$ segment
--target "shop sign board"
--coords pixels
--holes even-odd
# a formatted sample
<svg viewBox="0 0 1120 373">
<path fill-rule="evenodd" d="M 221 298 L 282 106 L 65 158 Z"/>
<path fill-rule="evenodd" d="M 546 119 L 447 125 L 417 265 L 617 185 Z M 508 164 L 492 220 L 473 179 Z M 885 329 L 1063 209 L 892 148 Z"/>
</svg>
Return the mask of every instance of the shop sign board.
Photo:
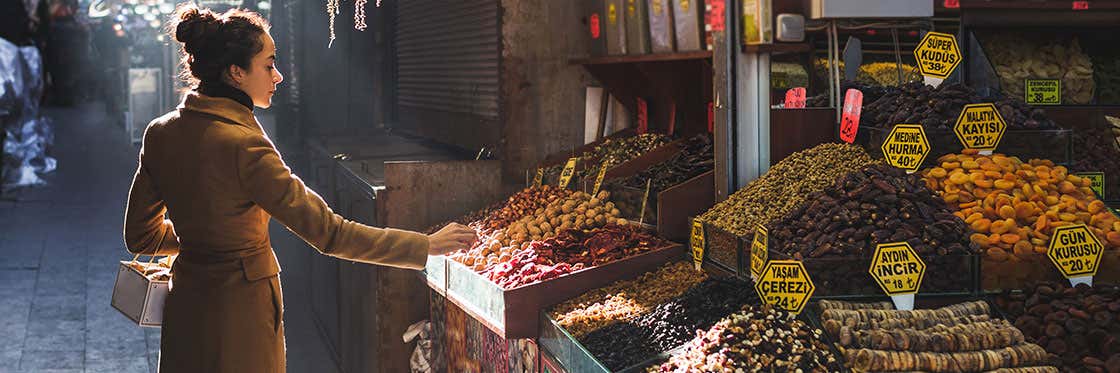
<svg viewBox="0 0 1120 373">
<path fill-rule="evenodd" d="M 916 294 L 920 287 L 926 269 L 926 265 L 907 242 L 895 242 L 877 245 L 869 270 L 870 274 L 885 293 L 890 296 L 910 294 Z"/>
<path fill-rule="evenodd" d="M 701 266 L 706 243 L 705 240 L 705 234 L 702 221 L 699 219 L 693 219 L 690 237 L 690 245 L 693 262 L 696 270 L 701 270 Z"/>
<path fill-rule="evenodd" d="M 767 263 L 760 278 L 756 283 L 755 288 L 760 297 L 764 302 L 774 305 L 792 313 L 800 313 L 816 288 L 804 266 L 800 261 L 792 260 L 775 260 Z"/>
<path fill-rule="evenodd" d="M 757 280 L 761 275 L 768 259 L 768 230 L 760 223 L 753 237 L 750 253 L 750 268 L 752 278 Z"/>
<path fill-rule="evenodd" d="M 578 159 L 578 157 L 573 157 L 568 160 L 566 164 L 561 173 L 559 183 L 559 188 L 566 189 L 569 184 L 572 177 L 574 173 Z"/>
<path fill-rule="evenodd" d="M 914 51 L 914 55 L 918 63 L 919 69 L 924 76 L 933 78 L 944 79 L 950 75 L 961 62 L 961 54 L 955 36 L 950 34 L 935 32 L 928 32 L 922 39 L 917 47 Z"/>
<path fill-rule="evenodd" d="M 1084 223 L 1076 225 L 1068 225 L 1055 228 L 1051 240 L 1047 253 L 1048 257 L 1064 276 L 1074 284 L 1085 283 L 1092 285 L 1092 277 L 1096 274 L 1104 247 Z"/>
<path fill-rule="evenodd" d="M 1061 81 L 1058 79 L 1025 79 L 1025 100 L 1027 104 L 1036 105 L 1061 105 Z"/>
<path fill-rule="evenodd" d="M 962 110 L 954 127 L 954 131 L 958 139 L 966 149 L 976 149 L 989 154 L 996 149 L 1007 127 L 1005 120 L 993 103 L 983 103 L 981 104 L 967 104 Z"/>
<path fill-rule="evenodd" d="M 1089 179 L 1091 183 L 1090 187 L 1097 195 L 1099 199 L 1103 200 L 1106 198 L 1104 189 L 1105 175 L 1103 172 L 1086 172 L 1082 173 L 1075 173 L 1075 175 L 1080 177 Z"/>
<path fill-rule="evenodd" d="M 893 166 L 904 169 L 911 173 L 917 171 L 930 151 L 930 146 L 921 124 L 899 124 L 894 126 L 881 146 L 881 150 L 888 163 Z"/>
</svg>

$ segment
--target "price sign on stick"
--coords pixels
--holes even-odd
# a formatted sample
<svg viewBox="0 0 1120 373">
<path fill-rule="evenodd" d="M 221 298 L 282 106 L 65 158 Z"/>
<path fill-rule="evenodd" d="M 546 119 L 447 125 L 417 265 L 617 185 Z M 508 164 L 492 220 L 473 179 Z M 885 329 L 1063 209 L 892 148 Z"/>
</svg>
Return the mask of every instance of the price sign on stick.
<svg viewBox="0 0 1120 373">
<path fill-rule="evenodd" d="M 900 124 L 893 127 L 881 147 L 881 151 L 890 165 L 903 169 L 910 173 L 917 171 L 930 151 L 930 146 L 925 135 L 923 127 L 917 124 Z"/>
<path fill-rule="evenodd" d="M 752 278 L 756 280 L 760 277 L 768 259 L 768 230 L 761 224 L 759 224 L 752 241 L 750 253 L 750 267 Z"/>
<path fill-rule="evenodd" d="M 955 36 L 950 34 L 935 32 L 928 32 L 922 39 L 914 51 L 914 55 L 918 63 L 918 67 L 923 76 L 932 78 L 945 79 L 950 75 L 961 62 L 961 54 Z"/>
<path fill-rule="evenodd" d="M 705 249 L 705 235 L 702 222 L 700 219 L 694 219 L 692 223 L 690 238 L 690 243 L 692 258 L 696 270 L 701 270 L 701 267 L 703 256 Z"/>
<path fill-rule="evenodd" d="M 541 186 L 543 182 L 543 178 L 544 170 L 543 168 L 538 168 L 533 179 L 532 185 L 535 186 Z"/>
<path fill-rule="evenodd" d="M 1092 280 L 1097 271 L 1104 248 L 1100 241 L 1084 223 L 1075 225 L 1068 225 L 1055 228 L 1051 240 L 1047 253 L 1048 257 L 1064 276 L 1075 286 L 1081 282 L 1092 286 Z"/>
<path fill-rule="evenodd" d="M 856 89 L 848 89 L 846 92 L 843 107 L 843 111 L 840 128 L 840 138 L 847 143 L 854 143 L 858 130 L 861 113 L 863 96 L 862 92 Z"/>
<path fill-rule="evenodd" d="M 1006 123 L 995 105 L 991 103 L 967 104 L 962 110 L 954 127 L 954 131 L 958 139 L 965 148 L 981 150 L 981 154 L 989 155 L 996 149 L 1007 127 Z"/>
<path fill-rule="evenodd" d="M 800 313 L 815 289 L 809 275 L 801 262 L 793 260 L 773 260 L 766 265 L 760 278 L 755 284 L 755 288 L 761 299 L 768 303 L 793 313 Z"/>
<path fill-rule="evenodd" d="M 571 179 L 574 174 L 578 159 L 578 157 L 573 157 L 568 160 L 560 176 L 559 185 L 559 189 L 566 189 Z"/>
<path fill-rule="evenodd" d="M 788 109 L 795 109 L 804 108 L 806 103 L 806 91 L 804 87 L 795 87 L 787 90 L 784 103 L 784 107 Z"/>
<path fill-rule="evenodd" d="M 594 186 L 592 194 L 597 195 L 600 190 L 608 167 L 608 163 L 604 162 L 599 170 Z"/>
<path fill-rule="evenodd" d="M 643 223 L 649 197 L 652 179 L 652 178 L 647 180 L 647 183 L 643 197 L 642 205 L 640 211 L 639 224 Z"/>
<path fill-rule="evenodd" d="M 926 269 L 926 265 L 907 242 L 896 242 L 877 245 L 869 270 L 870 274 L 886 294 L 892 297 L 897 309 L 904 310 L 913 310 L 914 295 L 918 292 Z"/>
</svg>

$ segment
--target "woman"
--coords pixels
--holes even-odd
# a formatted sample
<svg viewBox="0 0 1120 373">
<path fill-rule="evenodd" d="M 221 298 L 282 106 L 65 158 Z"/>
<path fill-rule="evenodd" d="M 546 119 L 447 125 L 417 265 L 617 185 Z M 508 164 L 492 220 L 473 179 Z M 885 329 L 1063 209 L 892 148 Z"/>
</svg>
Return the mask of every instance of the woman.
<svg viewBox="0 0 1120 373">
<path fill-rule="evenodd" d="M 160 364 L 160 372 L 285 372 L 285 353 L 279 268 L 268 237 L 268 220 L 273 217 L 324 254 L 353 261 L 416 269 L 423 268 L 428 255 L 440 255 L 469 246 L 477 238 L 472 229 L 454 223 L 429 236 L 409 231 L 373 228 L 346 220 L 331 211 L 322 199 L 291 173 L 253 115 L 253 107 L 267 108 L 282 77 L 275 67 L 275 46 L 267 22 L 255 13 L 239 10 L 217 14 L 190 4 L 179 7 L 171 26 L 174 38 L 183 44 L 185 64 L 196 85 L 176 110 L 154 120 L 147 128 L 127 206 L 124 233 L 129 252 L 178 256 L 172 270 L 172 288 L 164 307 Z"/>
</svg>

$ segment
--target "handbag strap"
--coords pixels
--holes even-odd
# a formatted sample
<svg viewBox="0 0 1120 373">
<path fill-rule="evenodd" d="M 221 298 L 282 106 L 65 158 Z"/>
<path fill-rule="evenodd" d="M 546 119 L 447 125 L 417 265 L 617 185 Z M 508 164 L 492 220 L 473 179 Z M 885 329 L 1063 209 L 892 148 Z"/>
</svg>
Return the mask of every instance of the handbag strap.
<svg viewBox="0 0 1120 373">
<path fill-rule="evenodd" d="M 155 261 L 156 255 L 150 255 L 150 258 L 147 264 L 150 265 Z M 132 260 L 131 263 L 136 263 L 138 259 L 142 254 L 138 253 L 137 253 Z"/>
</svg>

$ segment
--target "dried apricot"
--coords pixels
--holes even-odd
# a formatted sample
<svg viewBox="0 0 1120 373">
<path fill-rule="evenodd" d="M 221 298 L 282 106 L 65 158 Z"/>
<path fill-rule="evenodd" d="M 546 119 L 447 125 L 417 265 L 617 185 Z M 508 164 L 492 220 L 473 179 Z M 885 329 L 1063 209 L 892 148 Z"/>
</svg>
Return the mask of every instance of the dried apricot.
<svg viewBox="0 0 1120 373">
<path fill-rule="evenodd" d="M 982 188 L 989 189 L 993 187 L 993 182 L 989 180 L 983 179 L 977 181 L 976 182 L 975 180 L 974 185 L 980 188 Z"/>
<path fill-rule="evenodd" d="M 989 219 L 979 219 L 970 224 L 973 229 L 978 232 L 988 232 L 990 227 L 992 223 Z"/>
<path fill-rule="evenodd" d="M 1113 246 L 1120 246 L 1120 232 L 1119 232 L 1111 231 L 1113 232 L 1108 232 L 1106 235 L 1106 241 Z"/>
<path fill-rule="evenodd" d="M 970 241 L 982 247 L 986 247 L 989 243 L 987 235 L 979 233 L 975 233 L 970 236 Z"/>
<path fill-rule="evenodd" d="M 949 177 L 949 181 L 954 184 L 959 185 L 964 184 L 969 181 L 969 176 L 964 173 L 954 173 Z"/>
<path fill-rule="evenodd" d="M 1002 249 L 993 247 L 987 250 L 987 256 L 991 259 L 997 261 L 1004 261 L 1008 259 L 1008 253 Z"/>
<path fill-rule="evenodd" d="M 961 163 L 961 167 L 965 169 L 970 170 L 979 168 L 980 165 L 975 161 L 971 160 L 966 160 Z"/>
<path fill-rule="evenodd" d="M 1016 218 L 1016 213 L 1015 208 L 1009 205 L 1005 205 L 1000 207 L 998 211 L 999 216 L 1005 218 Z"/>
<path fill-rule="evenodd" d="M 947 170 L 959 169 L 962 163 L 958 162 L 942 162 L 941 167 Z"/>
<path fill-rule="evenodd" d="M 929 176 L 936 178 L 943 178 L 947 175 L 947 171 L 943 168 L 939 167 L 934 167 L 936 168 L 931 169 L 929 173 Z"/>
<path fill-rule="evenodd" d="M 1014 243 L 1013 248 L 1013 252 L 1017 255 L 1028 255 L 1034 252 L 1033 251 L 1034 245 L 1030 242 L 1025 240 L 1021 240 Z"/>
<path fill-rule="evenodd" d="M 1014 244 L 1020 241 L 1021 237 L 1016 234 L 1002 234 L 1001 237 L 1001 242 L 1008 244 Z"/>
<path fill-rule="evenodd" d="M 994 182 L 994 186 L 999 189 L 1006 190 L 1010 190 L 1014 189 L 1015 183 L 1012 181 L 1005 180 L 1001 179 L 1002 180 L 997 180 Z"/>
<path fill-rule="evenodd" d="M 1106 206 L 1102 201 L 1098 200 L 1094 200 L 1088 204 L 1087 209 L 1089 213 L 1095 214 L 1104 210 Z"/>
</svg>

